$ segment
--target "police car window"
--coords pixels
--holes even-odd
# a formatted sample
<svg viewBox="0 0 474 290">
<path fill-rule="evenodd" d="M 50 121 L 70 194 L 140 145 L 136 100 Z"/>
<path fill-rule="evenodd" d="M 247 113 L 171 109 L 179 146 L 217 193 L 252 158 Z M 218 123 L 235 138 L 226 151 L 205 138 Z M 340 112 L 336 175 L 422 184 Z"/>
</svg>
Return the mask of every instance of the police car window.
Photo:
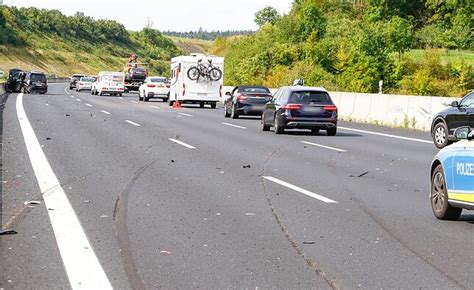
<svg viewBox="0 0 474 290">
<path fill-rule="evenodd" d="M 463 99 L 460 105 L 466 107 L 474 107 L 474 93 L 471 93 Z"/>
</svg>

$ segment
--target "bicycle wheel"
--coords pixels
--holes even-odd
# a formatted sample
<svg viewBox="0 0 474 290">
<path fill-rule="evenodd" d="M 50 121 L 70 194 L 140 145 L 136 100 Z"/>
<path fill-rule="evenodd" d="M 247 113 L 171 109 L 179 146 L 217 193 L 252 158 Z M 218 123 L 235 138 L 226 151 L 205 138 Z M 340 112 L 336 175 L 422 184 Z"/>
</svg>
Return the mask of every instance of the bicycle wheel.
<svg viewBox="0 0 474 290">
<path fill-rule="evenodd" d="M 209 72 L 209 76 L 210 80 L 215 81 L 219 81 L 222 77 L 222 71 L 218 68 L 212 68 Z"/>
<path fill-rule="evenodd" d="M 192 67 L 188 70 L 187 75 L 190 80 L 198 80 L 199 76 L 200 78 L 201 73 L 200 69 L 197 67 Z"/>
</svg>

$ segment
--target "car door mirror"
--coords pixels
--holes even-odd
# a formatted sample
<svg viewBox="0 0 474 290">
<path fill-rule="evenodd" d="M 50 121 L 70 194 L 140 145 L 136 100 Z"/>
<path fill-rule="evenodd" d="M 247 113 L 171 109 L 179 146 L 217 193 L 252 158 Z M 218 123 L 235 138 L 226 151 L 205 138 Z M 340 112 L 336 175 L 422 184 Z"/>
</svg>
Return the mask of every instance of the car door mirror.
<svg viewBox="0 0 474 290">
<path fill-rule="evenodd" d="M 226 92 L 225 95 L 227 96 L 231 96 L 231 93 L 230 92 Z"/>
<path fill-rule="evenodd" d="M 460 127 L 455 130 L 454 134 L 456 139 L 460 140 L 467 139 L 470 135 L 471 131 L 470 127 L 466 126 L 464 127 Z"/>
<path fill-rule="evenodd" d="M 458 101 L 454 101 L 451 103 L 451 107 L 455 107 L 458 108 L 459 106 L 459 102 Z"/>
</svg>

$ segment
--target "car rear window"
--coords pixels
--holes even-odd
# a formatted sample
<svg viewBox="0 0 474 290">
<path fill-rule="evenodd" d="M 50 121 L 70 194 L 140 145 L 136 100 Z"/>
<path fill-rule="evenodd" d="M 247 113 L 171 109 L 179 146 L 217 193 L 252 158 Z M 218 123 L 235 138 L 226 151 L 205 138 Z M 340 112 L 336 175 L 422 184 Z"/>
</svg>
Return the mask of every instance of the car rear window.
<svg viewBox="0 0 474 290">
<path fill-rule="evenodd" d="M 135 72 L 145 72 L 147 71 L 143 68 L 133 68 L 132 71 Z"/>
<path fill-rule="evenodd" d="M 332 103 L 332 100 L 330 98 L 329 94 L 325 92 L 311 91 L 296 91 L 291 94 L 289 101 L 289 103 L 305 104 L 314 103 L 321 103 L 323 104 Z"/>
<path fill-rule="evenodd" d="M 243 87 L 238 89 L 239 92 L 252 93 L 270 93 L 270 92 L 267 88 L 259 87 Z"/>
<path fill-rule="evenodd" d="M 165 83 L 166 81 L 166 79 L 162 78 L 153 78 L 152 77 L 151 82 L 156 83 Z"/>
<path fill-rule="evenodd" d="M 46 76 L 43 74 L 31 74 L 30 79 L 31 81 L 36 82 L 46 82 Z"/>
<path fill-rule="evenodd" d="M 81 81 L 88 82 L 94 82 L 95 80 L 94 78 L 90 77 L 83 77 L 79 80 Z"/>
</svg>

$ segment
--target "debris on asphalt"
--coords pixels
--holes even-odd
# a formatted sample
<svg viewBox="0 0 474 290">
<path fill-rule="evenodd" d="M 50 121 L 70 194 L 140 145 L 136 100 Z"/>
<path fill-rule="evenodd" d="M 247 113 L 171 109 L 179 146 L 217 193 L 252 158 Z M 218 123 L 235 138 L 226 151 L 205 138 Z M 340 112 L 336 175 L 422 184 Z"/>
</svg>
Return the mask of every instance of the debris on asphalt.
<svg viewBox="0 0 474 290">
<path fill-rule="evenodd" d="M 255 216 L 255 213 L 247 213 L 244 215 L 249 216 Z"/>
<path fill-rule="evenodd" d="M 48 208 L 48 211 L 54 211 L 54 209 L 52 208 Z"/>
<path fill-rule="evenodd" d="M 220 213 L 216 213 L 217 216 L 220 216 L 222 214 Z"/>
<path fill-rule="evenodd" d="M 102 215 L 99 217 L 104 218 L 108 218 L 108 216 L 106 215 Z"/>
<path fill-rule="evenodd" d="M 168 251 L 163 251 L 165 250 L 161 251 L 160 252 L 160 253 L 169 255 L 172 253 Z"/>
<path fill-rule="evenodd" d="M 51 140 L 51 138 L 49 137 L 47 137 L 46 140 Z"/>
<path fill-rule="evenodd" d="M 171 163 L 175 163 L 175 160 L 171 160 Z"/>
<path fill-rule="evenodd" d="M 303 241 L 303 244 L 310 245 L 316 244 L 316 242 L 314 241 Z"/>
<path fill-rule="evenodd" d="M 67 117 L 68 117 L 72 116 L 69 114 L 64 115 Z"/>
<path fill-rule="evenodd" d="M 84 200 L 84 203 L 90 203 L 90 201 L 88 200 Z"/>
<path fill-rule="evenodd" d="M 14 235 L 19 233 L 14 230 L 0 230 L 0 236 L 3 235 Z"/>
<path fill-rule="evenodd" d="M 370 173 L 368 172 L 370 171 L 367 171 L 357 176 L 353 175 L 348 176 L 350 177 L 357 178 L 360 178 Z"/>
<path fill-rule="evenodd" d="M 243 167 L 244 169 L 249 168 L 251 168 L 251 165 L 244 165 Z"/>
<path fill-rule="evenodd" d="M 42 203 L 39 201 L 26 201 L 25 200 L 24 205 L 26 205 L 30 207 L 34 207 L 35 205 L 39 205 Z"/>
</svg>

